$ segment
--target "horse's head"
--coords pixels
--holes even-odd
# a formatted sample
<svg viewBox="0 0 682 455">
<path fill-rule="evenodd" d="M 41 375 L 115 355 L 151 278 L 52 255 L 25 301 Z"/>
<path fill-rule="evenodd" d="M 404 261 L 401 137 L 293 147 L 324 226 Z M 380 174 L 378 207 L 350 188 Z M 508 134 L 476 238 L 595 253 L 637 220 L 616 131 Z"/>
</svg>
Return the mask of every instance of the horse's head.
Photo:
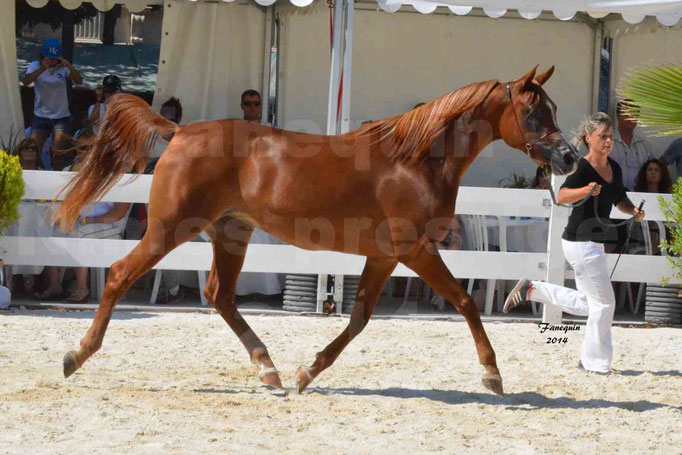
<svg viewBox="0 0 682 455">
<path fill-rule="evenodd" d="M 579 156 L 577 150 L 563 135 L 558 126 L 556 118 L 556 106 L 541 87 L 552 75 L 555 67 L 551 67 L 547 72 L 537 75 L 535 68 L 520 79 L 506 84 L 505 88 L 506 105 L 501 117 L 499 130 L 503 140 L 510 146 L 522 151 L 538 164 L 542 166 L 550 166 L 554 174 L 559 175 L 571 174 L 576 168 Z"/>
</svg>

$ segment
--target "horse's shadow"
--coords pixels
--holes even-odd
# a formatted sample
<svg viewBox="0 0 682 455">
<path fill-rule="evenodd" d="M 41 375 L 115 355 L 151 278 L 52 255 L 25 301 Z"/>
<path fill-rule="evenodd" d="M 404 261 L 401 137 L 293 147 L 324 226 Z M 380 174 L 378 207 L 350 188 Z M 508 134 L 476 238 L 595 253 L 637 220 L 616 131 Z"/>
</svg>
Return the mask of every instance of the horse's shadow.
<svg viewBox="0 0 682 455">
<path fill-rule="evenodd" d="M 523 410 L 527 411 L 543 409 L 591 409 L 618 408 L 635 412 L 643 412 L 663 408 L 668 408 L 682 411 L 682 407 L 673 406 L 662 403 L 655 403 L 643 400 L 637 401 L 613 401 L 602 399 L 577 400 L 567 397 L 550 398 L 535 392 L 509 393 L 504 398 L 488 393 L 477 393 L 446 390 L 419 390 L 393 387 L 385 389 L 339 388 L 335 389 L 327 388 L 312 388 L 309 393 L 316 393 L 325 395 L 370 396 L 378 396 L 390 398 L 413 399 L 427 399 L 453 405 L 457 405 L 473 403 L 503 406 L 510 410 Z"/>
</svg>

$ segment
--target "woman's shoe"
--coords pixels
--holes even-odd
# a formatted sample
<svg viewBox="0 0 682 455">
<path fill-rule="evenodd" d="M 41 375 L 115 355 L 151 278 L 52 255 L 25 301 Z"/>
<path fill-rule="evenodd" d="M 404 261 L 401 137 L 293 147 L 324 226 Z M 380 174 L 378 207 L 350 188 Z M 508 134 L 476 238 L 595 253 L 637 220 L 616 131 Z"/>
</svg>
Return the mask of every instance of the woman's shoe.
<svg viewBox="0 0 682 455">
<path fill-rule="evenodd" d="M 532 284 L 528 279 L 523 278 L 517 283 L 507 298 L 504 305 L 503 310 L 504 313 L 508 313 L 511 309 L 516 307 L 525 301 L 527 301 L 527 295 L 528 291 L 532 289 Z"/>
</svg>

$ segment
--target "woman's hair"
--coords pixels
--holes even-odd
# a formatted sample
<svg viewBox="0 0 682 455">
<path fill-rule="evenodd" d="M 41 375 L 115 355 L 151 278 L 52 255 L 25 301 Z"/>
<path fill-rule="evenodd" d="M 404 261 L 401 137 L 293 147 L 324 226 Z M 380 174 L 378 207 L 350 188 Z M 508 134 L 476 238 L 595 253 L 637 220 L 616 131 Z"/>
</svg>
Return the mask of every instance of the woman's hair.
<svg viewBox="0 0 682 455">
<path fill-rule="evenodd" d="M 34 148 L 36 151 L 36 167 L 42 167 L 42 163 L 39 156 L 40 152 L 38 143 L 34 139 L 30 138 L 25 138 L 18 144 L 16 149 L 16 153 L 20 160 L 21 163 L 22 159 L 22 155 L 24 151 L 30 148 Z"/>
<path fill-rule="evenodd" d="M 177 123 L 181 122 L 183 112 L 181 103 L 177 97 L 172 97 L 162 104 L 161 110 L 168 109 L 172 109 L 174 113 L 173 121 Z"/>
<path fill-rule="evenodd" d="M 667 168 L 667 165 L 660 160 L 653 157 L 644 163 L 639 170 L 635 180 L 634 191 L 639 192 L 649 192 L 646 175 L 649 164 L 654 163 L 658 166 L 661 172 L 661 178 L 658 190 L 659 193 L 672 193 L 672 181 Z"/>
<path fill-rule="evenodd" d="M 606 128 L 612 129 L 612 122 L 610 118 L 606 113 L 598 112 L 587 118 L 579 125 L 572 141 L 573 145 L 577 148 L 580 148 L 581 146 L 588 147 L 585 137 L 593 133 L 597 130 L 605 127 Z"/>
<path fill-rule="evenodd" d="M 551 178 L 551 172 L 549 168 L 541 166 L 538 166 L 536 170 L 535 176 L 533 182 L 533 188 L 535 188 L 539 186 L 542 179 Z"/>
</svg>

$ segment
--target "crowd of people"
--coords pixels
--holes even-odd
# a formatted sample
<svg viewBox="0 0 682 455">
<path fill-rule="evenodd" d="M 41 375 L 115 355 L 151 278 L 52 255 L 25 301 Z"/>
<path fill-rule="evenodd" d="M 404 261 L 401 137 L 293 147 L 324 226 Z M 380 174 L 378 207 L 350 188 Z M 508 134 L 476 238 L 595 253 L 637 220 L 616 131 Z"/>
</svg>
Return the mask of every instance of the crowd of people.
<svg viewBox="0 0 682 455">
<path fill-rule="evenodd" d="M 107 75 L 95 89 L 96 102 L 88 107 L 86 119 L 75 118 L 70 109 L 69 83 L 81 84 L 83 80 L 78 70 L 62 56 L 60 41 L 55 39 L 44 40 L 38 59 L 30 63 L 23 81 L 24 87 L 33 86 L 35 96 L 32 120 L 15 151 L 24 170 L 77 171 L 79 164 L 79 158 L 86 147 L 79 146 L 97 133 L 100 123 L 104 117 L 111 97 L 124 91 L 121 79 L 113 74 Z M 132 204 L 104 202 L 92 204 L 84 210 L 72 232 L 66 233 L 50 225 L 51 211 L 49 201 L 26 200 L 21 203 L 19 222 L 3 234 L 41 237 L 122 238 L 132 210 Z M 83 303 L 89 301 L 88 268 L 78 266 L 69 271 L 59 267 L 12 266 L 10 276 L 5 279 L 12 288 L 42 301 L 65 300 L 71 303 Z M 240 281 L 242 294 L 255 290 L 271 294 L 281 294 L 281 283 L 278 276 L 255 274 Z M 241 106 L 245 120 L 261 122 L 261 96 L 257 91 L 249 89 L 242 94 Z M 181 272 L 165 271 L 163 278 L 165 289 L 157 303 L 169 303 L 182 296 L 179 290 Z M 178 124 L 182 121 L 182 106 L 178 98 L 172 97 L 161 105 L 160 115 Z M 159 137 L 150 153 L 150 161 L 144 173 L 151 174 L 168 143 Z M 263 232 L 256 230 L 252 242 L 257 243 L 274 243 L 275 239 Z M 144 205 L 134 212 L 138 226 L 143 225 L 146 211 Z M 143 232 L 138 231 L 132 235 L 139 238 Z"/>
</svg>

